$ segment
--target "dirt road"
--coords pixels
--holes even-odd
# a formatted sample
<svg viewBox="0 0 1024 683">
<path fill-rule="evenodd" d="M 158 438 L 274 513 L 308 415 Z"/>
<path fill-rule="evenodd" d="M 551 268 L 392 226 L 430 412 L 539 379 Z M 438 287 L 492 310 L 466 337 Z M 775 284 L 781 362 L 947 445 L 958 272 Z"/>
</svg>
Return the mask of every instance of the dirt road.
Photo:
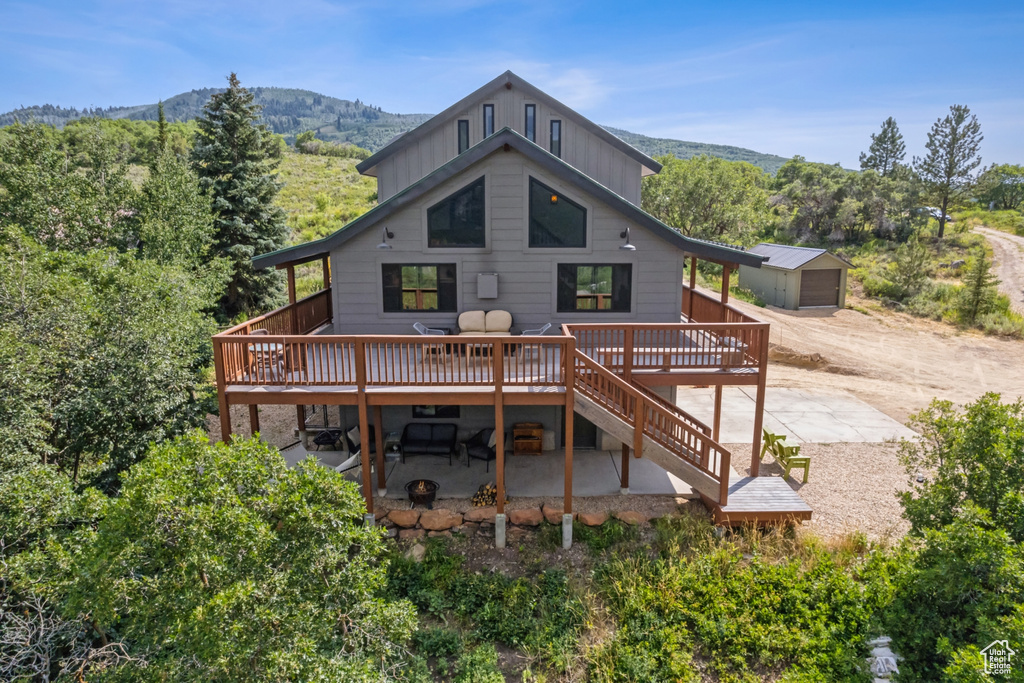
<svg viewBox="0 0 1024 683">
<path fill-rule="evenodd" d="M 768 385 L 824 390 L 848 391 L 897 420 L 905 422 L 909 414 L 921 410 L 936 396 L 962 405 L 989 391 L 1001 393 L 1006 401 L 1024 395 L 1024 342 L 985 336 L 972 332 L 960 332 L 947 325 L 887 311 L 864 313 L 855 310 L 813 309 L 795 312 L 772 308 L 763 309 L 737 302 L 750 315 L 771 323 L 771 341 L 776 347 L 768 376 Z M 847 303 L 864 308 L 872 305 L 850 296 Z M 822 360 L 815 362 L 812 354 L 821 354 Z"/>
<path fill-rule="evenodd" d="M 1024 237 L 993 229 L 979 227 L 974 230 L 984 236 L 992 247 L 995 257 L 994 272 L 1001 281 L 999 287 L 1000 291 L 1010 297 L 1011 305 L 1017 312 L 1024 314 Z"/>
</svg>

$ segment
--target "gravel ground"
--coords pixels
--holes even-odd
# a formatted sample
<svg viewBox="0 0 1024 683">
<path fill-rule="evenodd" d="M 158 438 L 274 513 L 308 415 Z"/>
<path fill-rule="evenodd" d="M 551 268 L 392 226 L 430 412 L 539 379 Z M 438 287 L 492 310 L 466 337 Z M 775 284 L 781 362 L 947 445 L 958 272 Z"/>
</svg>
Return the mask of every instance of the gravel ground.
<svg viewBox="0 0 1024 683">
<path fill-rule="evenodd" d="M 824 537 L 832 537 L 859 530 L 875 540 L 895 539 L 907 533 L 909 525 L 902 517 L 902 510 L 895 493 L 908 489 L 907 477 L 897 458 L 898 445 L 891 443 L 837 443 L 833 444 L 802 444 L 800 454 L 812 456 L 808 484 L 801 484 L 803 470 L 794 470 L 795 478 L 786 480 L 813 509 L 812 520 L 804 526 Z M 760 469 L 761 476 L 782 476 L 782 468 L 767 455 Z M 742 473 L 749 474 L 749 466 Z M 736 450 L 742 446 L 732 445 Z"/>
</svg>

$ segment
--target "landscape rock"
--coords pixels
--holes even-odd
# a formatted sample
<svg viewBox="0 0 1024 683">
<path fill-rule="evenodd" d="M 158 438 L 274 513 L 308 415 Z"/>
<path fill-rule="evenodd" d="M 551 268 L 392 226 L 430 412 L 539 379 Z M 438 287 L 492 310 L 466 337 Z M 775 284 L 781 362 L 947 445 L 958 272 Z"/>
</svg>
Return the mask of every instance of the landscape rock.
<svg viewBox="0 0 1024 683">
<path fill-rule="evenodd" d="M 605 512 L 597 512 L 585 513 L 581 512 L 578 516 L 579 522 L 587 526 L 593 527 L 602 525 L 609 520 L 609 515 Z"/>
<path fill-rule="evenodd" d="M 542 511 L 538 508 L 530 508 L 523 510 L 513 510 L 508 513 L 508 518 L 511 524 L 519 526 L 537 526 L 543 521 L 544 517 Z"/>
<path fill-rule="evenodd" d="M 422 545 L 418 543 L 408 549 L 405 553 L 406 558 L 418 563 L 423 561 L 427 549 Z"/>
<path fill-rule="evenodd" d="M 546 521 L 551 524 L 562 524 L 563 509 L 545 504 L 542 508 L 542 513 Z"/>
<path fill-rule="evenodd" d="M 441 536 L 446 537 L 452 537 L 452 532 L 449 530 L 445 530 L 441 531 L 429 531 L 427 534 L 428 537 L 437 537 Z"/>
<path fill-rule="evenodd" d="M 464 522 L 460 532 L 466 536 L 472 536 L 476 534 L 479 528 L 479 524 L 474 523 L 470 522 Z"/>
<path fill-rule="evenodd" d="M 392 526 L 387 529 L 386 537 L 390 539 L 394 539 L 398 537 L 399 530 L 396 526 Z"/>
<path fill-rule="evenodd" d="M 476 507 L 469 510 L 464 514 L 464 521 L 469 522 L 474 522 L 478 523 L 483 522 L 493 523 L 496 515 L 496 506 L 487 506 L 485 507 Z"/>
<path fill-rule="evenodd" d="M 618 511 L 613 514 L 615 518 L 627 524 L 637 526 L 647 522 L 649 518 L 646 514 L 634 511 Z"/>
<path fill-rule="evenodd" d="M 424 537 L 426 532 L 422 529 L 400 529 L 399 532 L 399 539 L 416 539 Z"/>
<path fill-rule="evenodd" d="M 435 531 L 447 530 L 452 527 L 461 525 L 463 520 L 462 515 L 445 509 L 426 510 L 420 515 L 419 524 L 425 529 Z"/>
<path fill-rule="evenodd" d="M 392 510 L 389 514 L 387 518 L 399 527 L 408 528 L 415 527 L 420 518 L 421 514 L 419 510 L 412 509 L 408 510 Z"/>
</svg>

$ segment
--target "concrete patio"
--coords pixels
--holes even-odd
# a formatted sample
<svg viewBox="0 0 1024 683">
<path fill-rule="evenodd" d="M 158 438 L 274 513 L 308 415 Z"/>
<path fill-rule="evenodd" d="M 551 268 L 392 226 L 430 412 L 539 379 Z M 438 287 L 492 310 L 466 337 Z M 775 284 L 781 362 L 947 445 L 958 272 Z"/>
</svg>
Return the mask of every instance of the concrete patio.
<svg viewBox="0 0 1024 683">
<path fill-rule="evenodd" d="M 904 438 L 911 439 L 918 436 L 915 432 L 861 400 L 847 394 L 818 394 L 804 390 L 774 387 L 766 389 L 763 425 L 768 431 L 786 436 L 789 443 L 827 443 L 856 442 L 877 443 Z M 755 387 L 725 387 L 723 392 L 720 443 L 751 443 L 756 391 Z M 709 388 L 678 387 L 677 404 L 683 409 L 710 425 L 713 418 L 714 390 Z"/>
<path fill-rule="evenodd" d="M 403 488 L 406 482 L 421 478 L 437 481 L 440 486 L 438 498 L 470 498 L 482 484 L 495 482 L 495 462 L 491 461 L 488 473 L 485 461 L 473 460 L 467 468 L 464 458 L 455 455 L 450 466 L 446 457 L 432 456 L 409 457 L 406 463 L 391 461 L 386 462 L 387 498 L 404 499 L 408 496 Z M 564 451 L 556 450 L 537 456 L 506 456 L 506 489 L 508 497 L 561 497 L 564 490 Z M 591 450 L 575 450 L 573 462 L 573 492 L 575 496 L 603 496 L 619 494 L 621 454 L 616 452 Z M 674 495 L 685 497 L 697 496 L 688 484 L 647 460 L 634 458 L 629 462 L 630 495 Z M 348 455 L 340 451 L 307 451 L 298 444 L 282 450 L 282 454 L 291 466 L 309 454 L 315 456 L 323 466 L 335 467 L 348 459 Z M 358 477 L 358 467 L 349 471 L 349 477 Z"/>
</svg>

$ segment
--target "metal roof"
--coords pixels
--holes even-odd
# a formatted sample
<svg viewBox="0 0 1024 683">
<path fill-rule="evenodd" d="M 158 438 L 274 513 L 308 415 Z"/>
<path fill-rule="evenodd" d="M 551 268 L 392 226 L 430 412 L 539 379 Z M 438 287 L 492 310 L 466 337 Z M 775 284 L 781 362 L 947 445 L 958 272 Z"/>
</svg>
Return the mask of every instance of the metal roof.
<svg viewBox="0 0 1024 683">
<path fill-rule="evenodd" d="M 603 201 L 632 222 L 679 249 L 701 258 L 759 267 L 764 258 L 738 246 L 715 243 L 688 237 L 658 220 L 622 197 L 516 132 L 506 127 L 482 141 L 327 237 L 258 256 L 252 259 L 255 268 L 265 268 L 287 263 L 299 263 L 319 258 L 401 209 L 409 205 L 440 184 L 454 177 L 499 150 L 519 152 L 552 174 Z"/>
<path fill-rule="evenodd" d="M 761 243 L 749 249 L 750 253 L 759 254 L 768 258 L 762 266 L 790 270 L 795 270 L 824 255 L 837 260 L 848 266 L 853 266 L 849 262 L 823 249 L 774 244 L 770 243 Z"/>
<path fill-rule="evenodd" d="M 406 145 L 415 143 L 443 124 L 452 116 L 464 110 L 477 100 L 481 100 L 493 91 L 508 85 L 524 91 L 537 101 L 542 102 L 571 118 L 584 129 L 640 163 L 644 168 L 644 175 L 657 174 L 662 169 L 662 165 L 650 157 L 526 81 L 509 70 L 499 76 L 417 127 L 394 138 L 378 151 L 356 166 L 358 172 L 365 175 L 375 175 L 374 169 L 380 162 Z"/>
</svg>

